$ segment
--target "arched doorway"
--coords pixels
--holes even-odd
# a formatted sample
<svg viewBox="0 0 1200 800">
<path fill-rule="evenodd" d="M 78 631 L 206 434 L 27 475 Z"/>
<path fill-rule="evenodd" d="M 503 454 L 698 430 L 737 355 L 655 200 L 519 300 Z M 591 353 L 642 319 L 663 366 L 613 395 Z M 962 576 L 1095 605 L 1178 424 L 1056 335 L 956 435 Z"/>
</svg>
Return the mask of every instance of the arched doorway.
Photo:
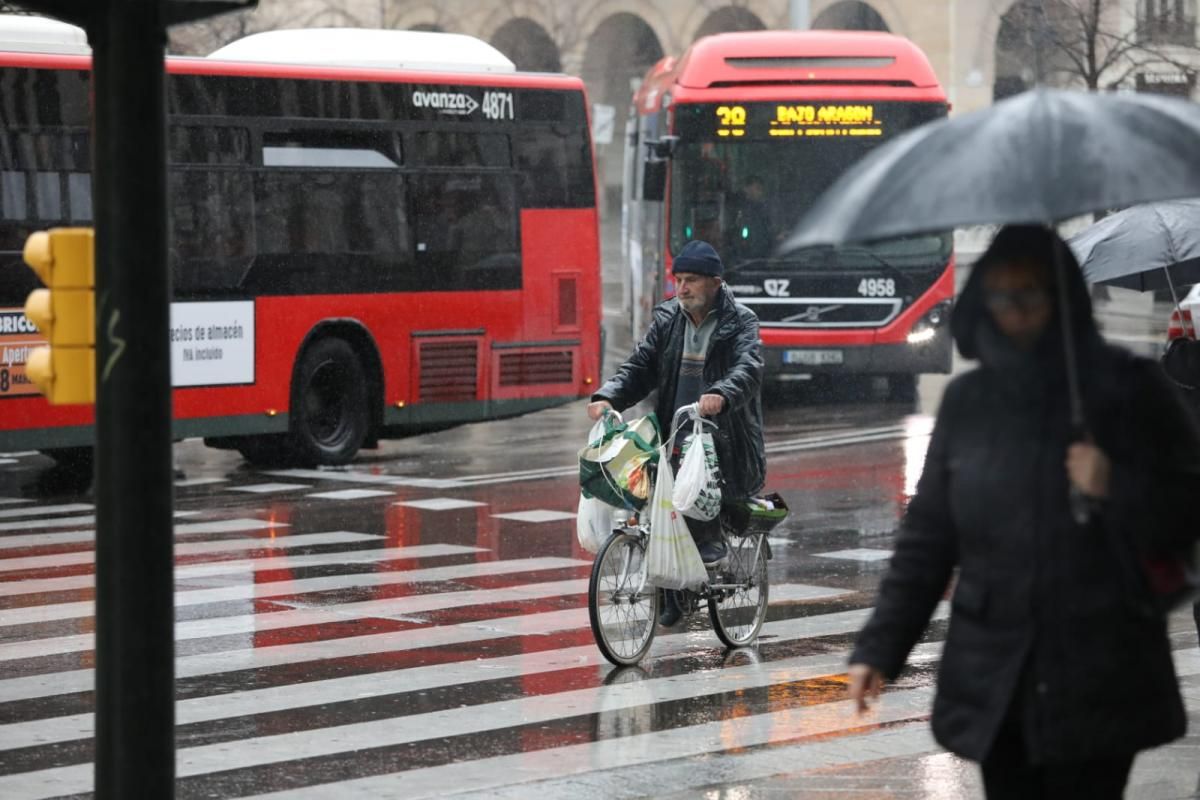
<svg viewBox="0 0 1200 800">
<path fill-rule="evenodd" d="M 694 39 L 698 39 L 704 36 L 727 32 L 763 30 L 767 27 L 758 16 L 746 9 L 742 8 L 729 6 L 718 10 L 708 15 L 695 34 Z"/>
<path fill-rule="evenodd" d="M 1019 0 L 1002 16 L 995 47 L 995 77 L 993 87 L 993 100 L 997 101 L 1039 85 L 1068 86 L 1079 82 L 1078 70 L 1072 65 L 1069 56 L 1061 45 L 1083 35 L 1073 8 L 1058 0 Z"/>
<path fill-rule="evenodd" d="M 594 123 L 598 135 L 595 143 L 601 212 L 605 214 L 619 213 L 621 184 L 623 177 L 623 134 L 635 83 L 643 77 L 647 70 L 663 56 L 662 46 L 652 28 L 641 18 L 631 13 L 621 12 L 607 17 L 597 27 L 589 39 L 585 50 L 582 77 L 587 84 L 594 111 Z"/>
<path fill-rule="evenodd" d="M 539 24 L 529 18 L 514 18 L 501 25 L 492 36 L 491 44 L 513 61 L 519 71 L 558 72 L 562 69 L 558 47 L 547 31 Z"/>
<path fill-rule="evenodd" d="M 811 27 L 815 29 L 858 30 L 889 32 L 889 29 L 883 17 L 869 4 L 855 0 L 844 0 L 824 9 L 813 21 Z"/>
</svg>

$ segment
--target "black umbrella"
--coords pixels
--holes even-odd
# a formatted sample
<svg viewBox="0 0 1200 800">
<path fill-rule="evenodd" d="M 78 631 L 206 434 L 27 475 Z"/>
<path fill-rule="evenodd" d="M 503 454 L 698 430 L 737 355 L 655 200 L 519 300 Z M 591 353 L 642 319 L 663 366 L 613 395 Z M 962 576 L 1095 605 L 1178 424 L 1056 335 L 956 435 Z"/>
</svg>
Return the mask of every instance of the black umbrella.
<svg viewBox="0 0 1200 800">
<path fill-rule="evenodd" d="M 1149 202 L 1200 196 L 1200 107 L 1190 102 L 1161 96 L 1133 94 L 1093 94 L 1067 90 L 1037 89 L 1012 97 L 982 110 L 926 124 L 879 147 L 846 172 L 816 203 L 781 247 L 785 252 L 811 245 L 858 242 L 980 224 L 1032 223 L 1049 225 L 1081 214 Z"/>
<path fill-rule="evenodd" d="M 924 125 L 879 147 L 850 169 L 823 194 L 780 248 L 785 252 L 816 245 L 835 245 L 946 230 L 965 225 L 1026 223 L 1050 225 L 1089 212 L 1149 202 L 1200 196 L 1200 106 L 1179 99 L 1137 94 L 1094 94 L 1070 90 L 1034 89 L 978 111 Z M 1082 432 L 1085 424 L 1066 292 L 1059 292 L 1072 423 Z M 1066 285 L 1063 263 L 1055 259 L 1060 285 Z"/>
<path fill-rule="evenodd" d="M 1077 257 L 1087 281 L 1143 291 L 1170 289 L 1174 296 L 1176 287 L 1200 282 L 1200 199 L 1189 199 L 1137 205 L 1106 217 L 1070 239 L 1068 243 Z"/>
</svg>

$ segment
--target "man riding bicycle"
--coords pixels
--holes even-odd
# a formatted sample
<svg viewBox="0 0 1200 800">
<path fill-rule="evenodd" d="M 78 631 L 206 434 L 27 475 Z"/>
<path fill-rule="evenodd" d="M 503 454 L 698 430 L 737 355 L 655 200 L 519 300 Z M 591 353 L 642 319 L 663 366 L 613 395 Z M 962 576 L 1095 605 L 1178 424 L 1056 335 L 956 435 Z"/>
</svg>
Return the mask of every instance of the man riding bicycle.
<svg viewBox="0 0 1200 800">
<path fill-rule="evenodd" d="M 609 409 L 624 411 L 657 390 L 656 417 L 667 425 L 679 408 L 698 402 L 700 415 L 714 418 L 718 426 L 713 439 L 723 479 L 722 496 L 726 502 L 749 498 L 762 489 L 765 478 L 765 459 L 762 429 L 761 384 L 763 371 L 757 315 L 736 300 L 722 279 L 723 264 L 715 249 L 704 241 L 690 241 L 676 254 L 672 266 L 677 296 L 655 307 L 649 330 L 615 375 L 594 394 L 586 412 L 596 421 Z M 706 522 L 684 517 L 705 565 L 717 564 L 727 555 L 719 518 Z M 667 592 L 658 621 L 668 627 L 675 625 L 683 614 L 673 592 Z M 679 466 L 678 443 L 672 455 L 672 466 Z"/>
</svg>

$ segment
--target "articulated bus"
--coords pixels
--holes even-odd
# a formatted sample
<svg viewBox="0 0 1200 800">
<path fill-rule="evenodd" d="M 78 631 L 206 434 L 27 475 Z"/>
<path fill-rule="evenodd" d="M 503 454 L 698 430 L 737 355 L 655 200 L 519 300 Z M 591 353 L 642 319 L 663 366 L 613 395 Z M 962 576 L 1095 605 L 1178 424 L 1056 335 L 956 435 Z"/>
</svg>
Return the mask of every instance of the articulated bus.
<svg viewBox="0 0 1200 800">
<path fill-rule="evenodd" d="M 249 461 L 340 464 L 384 438 L 529 412 L 589 395 L 601 365 L 599 250 L 593 153 L 583 83 L 565 75 L 517 73 L 509 60 L 479 39 L 449 34 L 339 29 L 280 31 L 246 37 L 205 58 L 167 58 L 169 264 L 173 287 L 170 328 L 175 435 L 239 450 Z M 88 55 L 81 33 L 74 54 L 28 42 L 0 56 L 0 451 L 39 449 L 61 457 L 86 453 L 94 438 L 91 406 L 49 406 L 24 375 L 24 356 L 38 336 L 23 314 L 24 299 L 38 281 L 20 261 L 24 240 L 35 229 L 92 223 Z"/>
<path fill-rule="evenodd" d="M 918 373 L 950 372 L 952 348 L 947 323 L 954 288 L 951 234 L 913 237 L 852 247 L 816 248 L 780 256 L 777 247 L 822 192 L 855 161 L 881 142 L 948 113 L 947 99 L 922 51 L 904 38 L 873 32 L 764 31 L 715 35 L 697 40 L 680 59 L 665 58 L 648 72 L 634 96 L 627 132 L 622 231 L 630 291 L 626 295 L 635 335 L 645 329 L 652 306 L 671 294 L 669 274 L 672 255 L 691 239 L 704 239 L 718 248 L 726 265 L 726 280 L 738 298 L 758 313 L 768 375 L 780 379 L 852 374 L 887 377 L 893 397 L 912 398 Z"/>
</svg>

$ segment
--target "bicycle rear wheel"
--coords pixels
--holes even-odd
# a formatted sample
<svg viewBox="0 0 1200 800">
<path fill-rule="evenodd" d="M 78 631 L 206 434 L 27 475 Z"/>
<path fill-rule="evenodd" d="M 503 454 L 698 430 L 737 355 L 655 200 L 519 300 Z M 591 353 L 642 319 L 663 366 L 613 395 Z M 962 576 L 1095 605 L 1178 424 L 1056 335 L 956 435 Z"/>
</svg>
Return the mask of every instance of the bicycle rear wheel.
<svg viewBox="0 0 1200 800">
<path fill-rule="evenodd" d="M 635 664 L 646 654 L 653 640 L 658 613 L 658 594 L 655 587 L 646 584 L 645 545 L 641 537 L 617 531 L 603 545 L 593 565 L 588 592 L 589 617 L 595 641 L 606 659 L 619 666 Z"/>
<path fill-rule="evenodd" d="M 719 639 L 729 647 L 740 647 L 751 643 L 757 636 L 765 619 L 768 602 L 767 554 L 765 544 L 761 542 L 761 535 L 728 537 L 729 552 L 725 566 L 718 569 L 711 582 L 708 607 L 711 624 Z"/>
</svg>

